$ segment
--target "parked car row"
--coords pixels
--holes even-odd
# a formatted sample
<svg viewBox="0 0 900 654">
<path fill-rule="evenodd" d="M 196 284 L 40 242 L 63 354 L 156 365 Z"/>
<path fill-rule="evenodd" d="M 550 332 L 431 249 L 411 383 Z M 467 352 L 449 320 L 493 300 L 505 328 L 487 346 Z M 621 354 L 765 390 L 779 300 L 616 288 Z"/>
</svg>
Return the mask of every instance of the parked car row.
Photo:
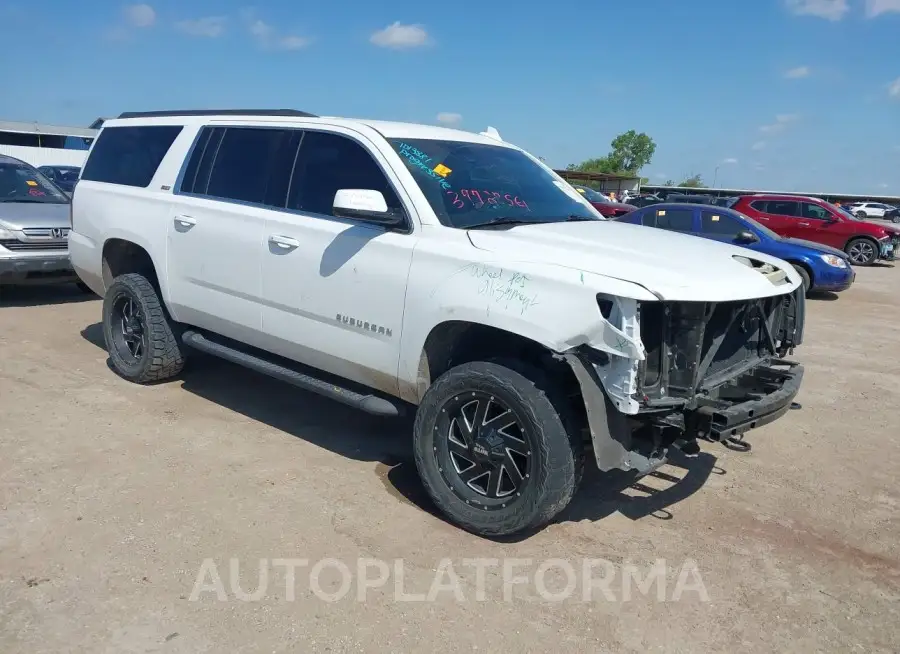
<svg viewBox="0 0 900 654">
<path fill-rule="evenodd" d="M 900 223 L 900 208 L 882 203 L 874 202 L 862 202 L 850 204 L 845 208 L 859 219 L 878 218 L 889 220 L 895 223 Z"/>
</svg>

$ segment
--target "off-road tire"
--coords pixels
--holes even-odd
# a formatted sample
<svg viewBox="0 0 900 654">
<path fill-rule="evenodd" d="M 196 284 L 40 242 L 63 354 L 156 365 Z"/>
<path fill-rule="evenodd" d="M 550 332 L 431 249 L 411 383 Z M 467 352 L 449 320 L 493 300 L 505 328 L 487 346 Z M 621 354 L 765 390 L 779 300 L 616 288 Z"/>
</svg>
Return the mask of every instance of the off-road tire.
<svg viewBox="0 0 900 654">
<path fill-rule="evenodd" d="M 417 410 L 414 429 L 414 452 L 417 469 L 428 495 L 451 522 L 472 533 L 486 537 L 501 537 L 534 530 L 546 524 L 567 506 L 574 495 L 583 472 L 584 450 L 581 434 L 572 428 L 568 410 L 561 400 L 561 394 L 551 381 L 536 373 L 532 374 L 522 365 L 522 373 L 499 363 L 482 361 L 462 364 L 446 372 L 429 387 Z M 533 474 L 518 497 L 513 498 L 501 508 L 495 506 L 489 510 L 475 502 L 468 502 L 445 478 L 437 454 L 438 439 L 444 438 L 438 427 L 440 415 L 445 405 L 461 395 L 473 392 L 487 393 L 495 396 L 522 418 L 522 427 L 529 431 L 534 445 L 531 452 Z"/>
<path fill-rule="evenodd" d="M 162 381 L 176 376 L 182 371 L 185 359 L 176 324 L 170 318 L 153 285 L 142 274 L 128 273 L 115 278 L 105 293 L 103 307 L 103 333 L 113 370 L 126 380 L 140 384 L 145 384 Z M 146 345 L 142 356 L 132 363 L 125 359 L 114 344 L 112 310 L 116 301 L 127 295 L 139 306 L 143 319 L 143 328 L 146 334 Z"/>
</svg>

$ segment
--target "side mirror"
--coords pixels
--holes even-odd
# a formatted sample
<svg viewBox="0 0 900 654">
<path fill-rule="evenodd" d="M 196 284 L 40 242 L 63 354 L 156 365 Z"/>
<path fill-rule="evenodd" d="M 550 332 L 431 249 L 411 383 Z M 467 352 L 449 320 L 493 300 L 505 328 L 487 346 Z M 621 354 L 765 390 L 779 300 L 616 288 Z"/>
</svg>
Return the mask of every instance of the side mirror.
<svg viewBox="0 0 900 654">
<path fill-rule="evenodd" d="M 758 242 L 759 238 L 755 234 L 750 231 L 743 231 L 738 233 L 734 242 L 746 244 Z"/>
<path fill-rule="evenodd" d="M 366 189 L 341 189 L 336 192 L 333 204 L 333 214 L 338 217 L 358 219 L 364 220 L 381 225 L 391 227 L 402 224 L 404 218 L 397 212 L 389 209 L 383 194 L 379 191 Z"/>
</svg>

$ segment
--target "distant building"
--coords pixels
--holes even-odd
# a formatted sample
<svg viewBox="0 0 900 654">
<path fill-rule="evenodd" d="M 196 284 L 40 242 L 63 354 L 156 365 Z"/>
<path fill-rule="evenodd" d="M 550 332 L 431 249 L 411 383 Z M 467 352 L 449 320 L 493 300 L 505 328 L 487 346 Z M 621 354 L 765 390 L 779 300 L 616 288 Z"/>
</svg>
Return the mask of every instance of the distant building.
<svg viewBox="0 0 900 654">
<path fill-rule="evenodd" d="M 88 151 L 99 130 L 88 128 L 72 127 L 24 122 L 0 121 L 0 154 L 15 157 L 35 166 L 48 165 L 66 165 L 83 166 Z"/>
</svg>

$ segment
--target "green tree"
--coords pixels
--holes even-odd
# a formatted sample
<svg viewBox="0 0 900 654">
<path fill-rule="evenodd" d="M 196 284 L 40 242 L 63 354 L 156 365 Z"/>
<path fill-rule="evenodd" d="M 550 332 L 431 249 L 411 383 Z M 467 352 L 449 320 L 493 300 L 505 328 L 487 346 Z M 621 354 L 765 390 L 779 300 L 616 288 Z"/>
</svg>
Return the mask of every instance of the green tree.
<svg viewBox="0 0 900 654">
<path fill-rule="evenodd" d="M 675 184 L 674 180 L 668 179 L 667 179 L 663 185 L 664 186 L 669 187 L 673 187 L 676 185 Z"/>
<path fill-rule="evenodd" d="M 608 157 L 621 171 L 634 174 L 638 172 L 651 161 L 656 149 L 656 143 L 646 133 L 638 133 L 634 130 L 630 130 L 615 138 L 611 143 L 612 150 Z"/>
<path fill-rule="evenodd" d="M 678 186 L 682 187 L 695 188 L 706 188 L 706 184 L 702 180 L 701 174 L 692 174 L 692 175 L 680 183 Z"/>
<path fill-rule="evenodd" d="M 606 156 L 587 160 L 577 164 L 569 164 L 566 170 L 594 173 L 619 174 L 635 175 L 645 166 L 650 163 L 656 148 L 655 142 L 646 133 L 637 133 L 634 129 L 619 135 L 611 142 L 611 151 Z"/>
</svg>

